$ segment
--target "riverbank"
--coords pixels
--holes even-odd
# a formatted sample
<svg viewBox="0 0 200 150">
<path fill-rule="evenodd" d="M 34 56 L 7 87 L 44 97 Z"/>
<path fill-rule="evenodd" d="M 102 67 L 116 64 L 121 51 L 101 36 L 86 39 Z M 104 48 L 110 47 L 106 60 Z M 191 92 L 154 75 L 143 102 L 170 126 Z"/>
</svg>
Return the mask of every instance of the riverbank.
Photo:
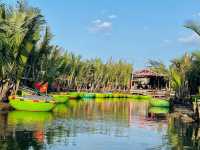
<svg viewBox="0 0 200 150">
<path fill-rule="evenodd" d="M 29 105 L 31 106 L 23 106 L 23 110 L 28 108 L 30 109 L 34 104 L 35 106 L 37 101 L 37 110 L 40 106 L 40 104 L 38 104 L 39 102 L 44 103 L 41 101 L 45 100 L 46 102 L 46 100 L 50 102 L 51 101 L 56 105 L 60 103 L 67 103 L 67 101 L 72 100 L 78 101 L 81 100 L 92 100 L 92 101 L 96 99 L 107 100 L 112 101 L 116 99 L 119 99 L 123 101 L 131 100 L 142 101 L 147 101 L 151 107 L 165 107 L 169 108 L 169 101 L 165 99 L 152 98 L 154 97 L 146 95 L 133 95 L 125 93 L 97 93 L 77 92 L 72 92 L 52 93 L 48 93 L 48 97 L 47 95 L 31 95 L 28 93 L 22 91 L 20 95 L 14 96 L 13 97 L 15 97 L 13 100 L 12 95 L 9 99 L 10 100 L 9 104 L 5 103 L 6 104 L 2 103 L 2 107 L 0 107 L 0 110 L 4 111 L 8 111 L 11 110 L 10 105 L 17 110 L 19 110 L 18 105 L 24 105 L 24 100 L 29 102 Z M 47 97 L 48 99 L 48 100 L 46 99 Z"/>
<path fill-rule="evenodd" d="M 195 102 L 191 102 L 193 101 L 187 99 L 185 100 L 178 100 L 174 99 L 173 101 L 171 98 L 170 102 L 171 102 L 170 106 L 171 104 L 171 111 L 172 113 L 170 115 L 175 118 L 179 119 L 184 123 L 193 123 L 195 122 L 199 123 L 199 107 L 198 103 Z"/>
</svg>

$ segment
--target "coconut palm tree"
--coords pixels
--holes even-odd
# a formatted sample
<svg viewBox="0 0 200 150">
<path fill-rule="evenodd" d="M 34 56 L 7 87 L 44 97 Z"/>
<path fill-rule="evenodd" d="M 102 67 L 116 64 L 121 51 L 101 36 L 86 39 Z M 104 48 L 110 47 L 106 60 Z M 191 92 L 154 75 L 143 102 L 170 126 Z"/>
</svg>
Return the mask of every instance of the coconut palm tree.
<svg viewBox="0 0 200 150">
<path fill-rule="evenodd" d="M 90 87 L 90 90 L 99 90 L 103 87 L 111 86 L 113 89 L 124 88 L 127 86 L 132 70 L 132 65 L 124 61 L 120 60 L 115 62 L 111 59 L 104 63 L 99 59 L 92 59 L 84 60 L 78 55 L 71 53 L 60 47 L 51 44 L 52 37 L 53 37 L 48 26 L 46 25 L 44 17 L 40 13 L 39 9 L 28 6 L 25 1 L 19 1 L 16 6 L 0 5 L 0 77 L 0 92 L 2 98 L 12 88 L 15 93 L 21 80 L 23 85 L 29 85 L 28 83 L 39 81 L 47 82 L 51 83 L 56 82 L 62 83 L 70 89 L 77 89 L 77 87 Z"/>
<path fill-rule="evenodd" d="M 192 56 L 186 53 L 185 55 L 179 58 L 174 59 L 171 61 L 171 65 L 167 68 L 162 62 L 158 61 L 154 61 L 150 60 L 149 63 L 150 64 L 149 68 L 155 72 L 160 73 L 158 74 L 163 74 L 168 81 L 170 82 L 170 86 L 175 92 L 175 96 L 181 99 L 186 97 L 189 96 L 188 83 L 187 77 L 187 73 L 190 69 L 192 61 Z"/>
<path fill-rule="evenodd" d="M 200 80 L 200 51 L 196 51 L 192 53 L 192 62 L 191 67 L 187 74 L 187 77 L 189 84 L 191 94 L 199 94 Z"/>
<path fill-rule="evenodd" d="M 187 75 L 187 77 L 189 81 L 190 91 L 192 94 L 196 94 L 199 93 L 200 82 L 199 78 L 200 80 L 199 64 L 200 66 L 200 51 L 196 51 L 192 53 L 192 59 L 191 68 Z M 190 21 L 185 24 L 185 27 L 191 30 L 196 34 L 199 36 L 200 36 L 200 24 L 198 22 L 192 21 Z"/>
<path fill-rule="evenodd" d="M 16 7 L 7 9 L 6 6 L 2 4 L 0 8 L 1 15 L 0 16 L 0 37 L 1 47 L 0 52 L 2 56 L 0 59 L 1 65 L 1 87 L 2 91 L 1 92 L 1 96 L 4 96 L 7 91 L 10 87 L 8 86 L 13 85 L 14 85 L 16 91 L 18 86 L 24 70 L 24 66 L 26 63 L 28 56 L 28 55 L 32 50 L 39 39 L 38 34 L 39 34 L 39 30 L 44 21 L 43 18 L 38 9 L 27 7 L 21 0 Z M 4 60 L 6 59 L 7 61 Z"/>
<path fill-rule="evenodd" d="M 183 26 L 191 30 L 195 33 L 200 36 L 200 24 L 198 22 L 192 21 L 187 21 L 189 22 L 185 22 L 187 23 Z"/>
</svg>

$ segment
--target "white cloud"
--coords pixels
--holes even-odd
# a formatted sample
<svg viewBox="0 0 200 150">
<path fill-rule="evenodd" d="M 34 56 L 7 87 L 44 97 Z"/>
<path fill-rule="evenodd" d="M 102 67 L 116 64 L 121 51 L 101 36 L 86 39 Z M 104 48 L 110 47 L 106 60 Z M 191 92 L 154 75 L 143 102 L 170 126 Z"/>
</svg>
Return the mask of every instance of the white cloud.
<svg viewBox="0 0 200 150">
<path fill-rule="evenodd" d="M 95 32 L 104 31 L 102 32 L 109 31 L 112 29 L 112 22 L 108 21 L 100 20 L 102 19 L 98 19 L 93 21 L 92 20 L 92 24 L 90 28 L 90 31 Z"/>
<path fill-rule="evenodd" d="M 107 21 L 103 22 L 102 22 L 98 24 L 97 25 L 98 28 L 111 28 L 112 27 L 112 23 L 110 22 L 105 22 Z"/>
<path fill-rule="evenodd" d="M 109 19 L 113 19 L 117 18 L 117 15 L 113 14 L 108 16 Z"/>
<path fill-rule="evenodd" d="M 92 22 L 95 24 L 101 23 L 101 20 L 99 19 L 95 20 Z"/>
<path fill-rule="evenodd" d="M 193 33 L 193 34 L 183 37 L 181 37 L 177 40 L 181 43 L 186 44 L 199 45 L 200 45 L 200 38 L 197 34 Z"/>
<path fill-rule="evenodd" d="M 105 10 L 101 12 L 103 13 L 102 17 L 99 18 L 101 19 L 97 18 L 96 20 L 91 21 L 89 29 L 89 31 L 94 33 L 99 32 L 103 32 L 108 34 L 109 35 L 110 35 L 110 31 L 112 30 L 114 18 L 115 20 L 118 16 L 115 14 L 106 15 L 105 12 L 106 12 Z"/>
</svg>

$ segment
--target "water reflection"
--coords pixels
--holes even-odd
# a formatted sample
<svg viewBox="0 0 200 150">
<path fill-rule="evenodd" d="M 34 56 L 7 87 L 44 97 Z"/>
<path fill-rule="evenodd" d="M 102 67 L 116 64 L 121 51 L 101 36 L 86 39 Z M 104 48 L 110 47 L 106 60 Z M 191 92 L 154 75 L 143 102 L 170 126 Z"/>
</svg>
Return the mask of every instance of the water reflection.
<svg viewBox="0 0 200 150">
<path fill-rule="evenodd" d="M 15 111 L 3 114 L 2 112 L 0 115 L 0 149 L 67 149 L 85 149 L 90 150 L 97 149 L 134 149 L 158 149 L 199 149 L 199 141 L 200 131 L 198 130 L 198 126 L 190 125 L 184 125 L 179 121 L 172 118 L 168 115 L 169 110 L 165 108 L 150 108 L 147 101 L 120 100 L 118 99 L 108 100 L 96 99 L 98 100 L 70 101 L 66 104 L 61 104 L 56 106 L 52 113 L 25 112 Z"/>
<path fill-rule="evenodd" d="M 29 148 L 37 149 L 41 149 L 43 145 L 43 141 L 44 137 L 43 138 L 44 133 L 43 130 L 39 129 L 33 129 L 29 130 L 24 128 L 20 130 L 19 130 L 16 128 L 15 128 L 17 124 L 16 123 L 18 122 L 12 122 L 12 127 L 9 126 L 9 120 L 11 119 L 12 121 L 12 117 L 10 118 L 9 118 L 9 114 L 1 114 L 0 117 L 1 124 L 0 127 L 0 149 L 5 150 L 3 149 L 14 150 L 31 149 Z M 28 124 L 25 128 L 29 128 Z M 22 120 L 24 120 L 23 118 Z M 35 123 L 34 121 L 33 123 Z"/>
<path fill-rule="evenodd" d="M 182 123 L 179 119 L 169 118 L 168 125 L 168 129 L 167 134 L 168 132 L 168 137 L 169 141 L 168 141 L 171 147 L 171 149 L 175 150 L 180 149 L 184 149 L 199 150 L 200 148 L 200 132 L 199 128 L 197 124 L 186 124 Z"/>
</svg>

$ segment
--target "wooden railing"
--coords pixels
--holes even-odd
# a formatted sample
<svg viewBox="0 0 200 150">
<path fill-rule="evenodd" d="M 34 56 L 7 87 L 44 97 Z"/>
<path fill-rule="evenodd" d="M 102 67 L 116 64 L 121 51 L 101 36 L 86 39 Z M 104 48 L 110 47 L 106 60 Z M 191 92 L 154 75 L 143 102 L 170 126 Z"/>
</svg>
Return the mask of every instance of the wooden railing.
<svg viewBox="0 0 200 150">
<path fill-rule="evenodd" d="M 133 94 L 146 95 L 150 95 L 156 98 L 166 98 L 170 97 L 171 93 L 170 91 L 163 89 L 165 90 L 159 90 L 155 89 L 157 90 L 153 89 L 132 89 L 129 91 Z"/>
</svg>

